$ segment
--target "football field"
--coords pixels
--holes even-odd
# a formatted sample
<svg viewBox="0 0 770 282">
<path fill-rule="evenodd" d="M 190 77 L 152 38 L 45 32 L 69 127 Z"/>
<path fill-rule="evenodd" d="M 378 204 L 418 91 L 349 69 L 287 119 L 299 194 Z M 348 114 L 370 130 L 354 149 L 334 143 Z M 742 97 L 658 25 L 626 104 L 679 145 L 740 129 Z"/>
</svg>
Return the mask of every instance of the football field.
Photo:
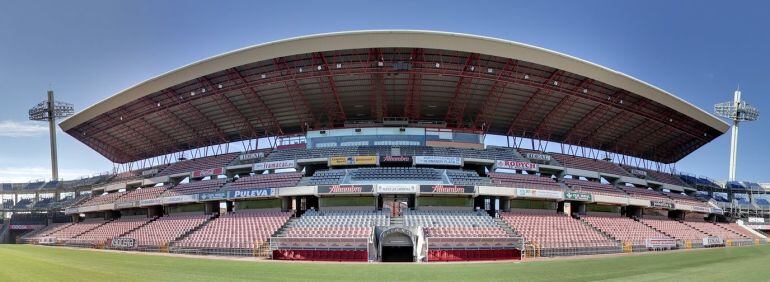
<svg viewBox="0 0 770 282">
<path fill-rule="evenodd" d="M 393 264 L 375 263 L 308 263 L 231 260 L 123 253 L 25 245 L 0 245 L 0 281 L 176 281 L 180 282 L 199 281 L 443 281 L 584 281 L 609 280 L 642 281 L 770 281 L 770 246 L 722 248 L 703 250 L 592 258 L 562 259 L 522 262 Z"/>
</svg>

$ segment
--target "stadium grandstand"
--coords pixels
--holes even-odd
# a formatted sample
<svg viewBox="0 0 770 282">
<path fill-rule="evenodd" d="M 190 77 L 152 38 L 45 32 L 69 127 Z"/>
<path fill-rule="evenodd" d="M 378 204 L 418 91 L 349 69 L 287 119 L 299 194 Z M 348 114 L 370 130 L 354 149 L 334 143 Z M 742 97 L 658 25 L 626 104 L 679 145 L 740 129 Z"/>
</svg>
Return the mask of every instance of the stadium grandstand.
<svg viewBox="0 0 770 282">
<path fill-rule="evenodd" d="M 747 182 L 720 182 L 674 170 L 676 162 L 725 133 L 730 126 L 710 114 L 654 86 L 605 67 L 545 49 L 500 39 L 453 33 L 393 30 L 334 33 L 288 39 L 245 48 L 206 59 L 151 79 L 109 97 L 58 124 L 62 130 L 116 164 L 114 172 L 80 179 L 1 184 L 0 191 L 4 219 L 0 237 L 5 242 L 155 252 L 266 257 L 281 260 L 434 262 L 439 261 L 515 260 L 524 257 L 550 257 L 765 244 L 770 226 L 770 196 L 763 185 Z M 504 136 L 507 144 L 494 146 L 484 143 L 489 135 Z"/>
</svg>

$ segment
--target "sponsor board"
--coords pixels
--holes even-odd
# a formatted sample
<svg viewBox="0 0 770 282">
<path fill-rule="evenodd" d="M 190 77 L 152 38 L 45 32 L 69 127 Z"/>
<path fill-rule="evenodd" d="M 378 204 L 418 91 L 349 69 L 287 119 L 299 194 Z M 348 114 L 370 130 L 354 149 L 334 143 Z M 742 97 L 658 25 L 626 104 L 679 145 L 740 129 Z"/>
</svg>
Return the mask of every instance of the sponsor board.
<svg viewBox="0 0 770 282">
<path fill-rule="evenodd" d="M 745 225 L 752 229 L 757 230 L 770 230 L 770 225 L 766 225 L 764 224 L 760 225 L 756 224 L 753 224 L 749 225 Z"/>
<path fill-rule="evenodd" d="M 142 176 L 149 176 L 157 174 L 159 172 L 157 168 L 153 168 L 155 169 L 151 169 L 142 171 Z"/>
<path fill-rule="evenodd" d="M 264 152 L 256 152 L 252 153 L 248 153 L 242 154 L 237 158 L 241 161 L 250 160 L 255 159 L 262 158 L 265 156 Z"/>
<path fill-rule="evenodd" d="M 55 244 L 57 243 L 57 239 L 54 237 L 43 237 L 38 240 L 39 245 L 40 244 L 44 244 L 49 245 Z"/>
<path fill-rule="evenodd" d="M 552 158 L 551 156 L 546 154 L 530 153 L 526 153 L 525 156 L 526 158 L 531 160 L 534 161 L 546 162 L 550 162 Z"/>
<path fill-rule="evenodd" d="M 718 237 L 704 237 L 703 240 L 703 245 L 704 247 L 717 246 L 721 246 L 725 244 L 723 239 Z"/>
<path fill-rule="evenodd" d="M 413 163 L 413 158 L 410 156 L 381 156 L 379 159 L 379 163 L 382 164 L 409 164 Z"/>
<path fill-rule="evenodd" d="M 369 193 L 373 193 L 373 185 L 319 185 L 317 189 L 318 194 L 352 194 Z"/>
<path fill-rule="evenodd" d="M 670 209 L 674 209 L 674 205 L 673 204 L 668 202 L 654 201 L 650 201 L 650 206 L 654 208 L 661 208 Z"/>
<path fill-rule="evenodd" d="M 271 170 L 275 169 L 294 168 L 296 167 L 296 161 L 294 160 L 286 160 L 284 161 L 262 162 L 254 164 L 253 169 L 255 171 Z"/>
<path fill-rule="evenodd" d="M 268 197 L 276 195 L 274 188 L 261 188 L 259 189 L 244 189 L 228 191 L 227 194 L 227 198 L 231 199 L 244 198 L 253 198 Z"/>
<path fill-rule="evenodd" d="M 711 209 L 711 213 L 718 214 L 724 214 L 724 213 L 723 209 L 715 207 L 712 207 Z"/>
<path fill-rule="evenodd" d="M 446 185 L 420 185 L 420 193 L 429 194 L 427 193 L 434 194 L 473 194 L 475 191 L 475 186 Z"/>
<path fill-rule="evenodd" d="M 677 243 L 676 239 L 662 238 L 649 238 L 645 240 L 645 246 L 649 249 L 671 249 L 676 248 L 677 244 Z"/>
<path fill-rule="evenodd" d="M 340 156 L 338 157 L 330 157 L 328 162 L 329 166 L 341 166 L 362 165 L 377 165 L 378 160 L 378 156 Z"/>
<path fill-rule="evenodd" d="M 377 193 L 382 194 L 412 194 L 417 192 L 417 186 L 410 184 L 378 184 L 376 189 Z"/>
<path fill-rule="evenodd" d="M 136 201 L 132 201 L 130 202 L 119 202 L 115 203 L 115 208 L 118 209 L 132 208 L 138 206 L 138 202 Z"/>
<path fill-rule="evenodd" d="M 150 199 L 140 200 L 139 203 L 140 206 L 144 206 L 159 205 L 162 203 L 161 198 L 156 198 L 154 199 Z"/>
<path fill-rule="evenodd" d="M 197 178 L 209 176 L 214 175 L 220 175 L 224 174 L 224 168 L 210 168 L 212 169 L 197 170 L 192 172 L 191 175 L 192 178 Z"/>
<path fill-rule="evenodd" d="M 136 239 L 132 238 L 122 237 L 118 237 L 120 238 L 115 238 L 111 240 L 111 245 L 112 247 L 123 248 L 132 248 L 136 247 Z"/>
<path fill-rule="evenodd" d="M 201 201 L 221 200 L 227 198 L 227 192 L 221 191 L 223 192 L 198 193 L 198 200 Z"/>
<path fill-rule="evenodd" d="M 566 200 L 583 201 L 587 201 L 589 202 L 593 200 L 593 198 L 592 194 L 587 193 L 575 192 L 564 192 L 564 199 Z"/>
<path fill-rule="evenodd" d="M 522 188 L 516 188 L 516 195 L 519 197 L 537 198 L 556 199 L 560 199 L 563 197 L 563 193 L 560 191 L 542 190 Z"/>
<path fill-rule="evenodd" d="M 70 207 L 72 208 L 66 208 L 65 210 L 65 214 L 75 214 L 79 212 L 79 209 L 75 207 Z"/>
<path fill-rule="evenodd" d="M 451 157 L 429 156 L 414 156 L 414 165 L 426 165 L 447 166 L 462 166 L 463 163 L 461 157 Z"/>
<path fill-rule="evenodd" d="M 497 169 L 501 169 L 520 170 L 535 171 L 539 169 L 539 165 L 534 163 L 528 162 L 515 161 L 507 160 L 495 160 L 495 166 Z"/>
<path fill-rule="evenodd" d="M 640 178 L 645 178 L 647 176 L 647 172 L 642 170 L 636 169 L 630 169 L 630 172 L 634 175 Z"/>
<path fill-rule="evenodd" d="M 185 195 L 171 196 L 162 198 L 161 202 L 164 204 L 184 203 L 187 202 L 196 202 L 198 199 L 197 194 L 192 194 L 194 195 Z"/>
</svg>

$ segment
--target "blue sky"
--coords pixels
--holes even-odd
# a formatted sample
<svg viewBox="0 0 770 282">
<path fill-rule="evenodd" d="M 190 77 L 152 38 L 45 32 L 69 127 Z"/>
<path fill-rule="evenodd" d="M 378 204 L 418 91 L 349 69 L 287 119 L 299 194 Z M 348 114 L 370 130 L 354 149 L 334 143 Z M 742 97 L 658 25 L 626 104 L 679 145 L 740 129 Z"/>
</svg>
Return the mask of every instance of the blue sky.
<svg viewBox="0 0 770 282">
<path fill-rule="evenodd" d="M 657 86 L 711 112 L 713 103 L 730 100 L 733 91 L 740 83 L 744 98 L 761 109 L 770 110 L 770 74 L 766 67 L 770 62 L 769 4 L 765 2 L 649 1 L 481 1 L 463 2 L 441 1 L 65 1 L 0 1 L 0 83 L 4 88 L 0 96 L 0 182 L 22 181 L 49 177 L 49 155 L 45 125 L 25 121 L 28 108 L 43 100 L 49 86 L 56 91 L 58 99 L 74 103 L 77 109 L 82 109 L 134 84 L 189 63 L 235 49 L 268 41 L 309 34 L 362 29 L 422 29 L 467 33 L 496 37 L 543 47 L 591 61 L 630 75 Z M 765 143 L 770 134 L 770 124 L 760 117 L 760 121 L 742 126 L 739 156 L 738 178 L 770 182 L 766 168 L 770 154 Z M 61 175 L 67 179 L 111 169 L 109 161 L 67 135 L 59 133 Z M 721 179 L 726 178 L 730 135 L 726 134 L 679 162 L 677 169 Z"/>
</svg>

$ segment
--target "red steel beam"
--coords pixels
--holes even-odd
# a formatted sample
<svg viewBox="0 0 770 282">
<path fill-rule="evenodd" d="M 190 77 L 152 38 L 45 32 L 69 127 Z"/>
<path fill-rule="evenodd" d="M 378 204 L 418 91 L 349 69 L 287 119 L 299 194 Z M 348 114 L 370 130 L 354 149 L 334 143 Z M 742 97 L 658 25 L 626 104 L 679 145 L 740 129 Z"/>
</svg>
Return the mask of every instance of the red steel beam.
<svg viewBox="0 0 770 282">
<path fill-rule="evenodd" d="M 294 69 L 289 66 L 285 58 L 277 58 L 272 61 L 275 69 L 281 77 L 285 76 L 289 79 L 283 79 L 282 82 L 290 98 L 292 106 L 299 119 L 303 131 L 307 131 L 309 126 L 318 127 L 320 123 L 318 119 L 316 119 L 308 102 L 306 97 L 299 86 L 298 81 L 298 73 L 294 71 Z M 308 123 L 306 127 L 305 123 Z M 302 111 L 300 108 L 301 105 Z"/>
<path fill-rule="evenodd" d="M 323 53 L 317 52 L 312 54 L 314 65 L 317 65 L 316 70 L 326 73 L 325 82 L 323 78 L 319 77 L 318 79 L 319 87 L 324 94 L 324 106 L 327 112 L 327 122 L 329 127 L 332 128 L 343 125 L 347 119 L 334 80 L 334 76 L 327 61 L 326 57 Z M 320 66 L 321 70 L 317 70 Z"/>
<path fill-rule="evenodd" d="M 538 134 L 542 134 L 545 126 L 546 130 L 551 123 L 550 122 L 552 118 L 557 116 L 558 112 L 563 114 L 561 116 L 567 112 L 565 111 L 560 112 L 561 109 L 566 106 L 567 110 L 571 107 L 579 97 L 569 95 L 565 95 L 565 97 L 554 107 L 546 115 L 537 126 L 534 131 L 536 135 Z M 594 81 L 586 77 L 579 85 L 575 87 L 574 91 L 581 91 L 581 89 L 584 89 Z"/>
<path fill-rule="evenodd" d="M 498 72 L 496 81 L 493 84 L 488 92 L 480 110 L 473 122 L 473 129 L 481 129 L 486 133 L 491 126 L 493 119 L 489 117 L 495 116 L 504 91 L 510 82 L 509 81 L 500 79 L 503 76 L 511 77 L 515 75 L 518 62 L 518 60 L 508 59 L 502 70 Z"/>
<path fill-rule="evenodd" d="M 246 91 L 246 97 L 249 102 L 258 108 L 257 118 L 264 127 L 265 131 L 279 136 L 284 134 L 282 129 L 274 114 L 271 110 L 260 97 L 255 87 L 247 86 L 241 89 Z M 228 69 L 228 75 L 231 80 L 235 80 L 247 85 L 249 84 L 243 75 L 235 68 Z M 265 121 L 260 117 L 261 113 L 265 116 Z M 254 132 L 256 133 L 256 129 L 253 129 L 253 125 L 251 125 Z"/>
<path fill-rule="evenodd" d="M 409 71 L 409 76 L 407 84 L 407 90 L 404 108 L 404 115 L 410 119 L 419 121 L 421 112 L 421 99 L 422 73 L 415 70 L 422 67 L 424 50 L 419 48 L 415 48 L 411 50 L 412 66 L 412 70 Z"/>
<path fill-rule="evenodd" d="M 462 127 L 464 116 L 464 112 L 470 96 L 470 86 L 472 86 L 475 75 L 477 66 L 475 66 L 479 57 L 479 55 L 475 53 L 470 53 L 466 59 L 457 82 L 455 86 L 453 96 L 450 100 L 446 115 L 444 120 L 449 126 L 453 125 L 457 127 Z"/>
<path fill-rule="evenodd" d="M 545 93 L 549 93 L 554 90 L 550 87 L 546 87 L 542 88 L 537 88 L 537 89 L 521 109 L 514 117 L 511 123 L 507 132 L 507 135 L 513 135 L 513 132 L 518 123 L 520 118 L 524 116 L 523 114 L 527 112 L 532 104 L 538 99 L 540 94 Z M 543 81 L 543 83 L 534 83 L 537 84 L 541 84 L 544 86 L 555 80 L 565 72 L 557 69 L 551 73 L 548 78 Z"/>
</svg>

